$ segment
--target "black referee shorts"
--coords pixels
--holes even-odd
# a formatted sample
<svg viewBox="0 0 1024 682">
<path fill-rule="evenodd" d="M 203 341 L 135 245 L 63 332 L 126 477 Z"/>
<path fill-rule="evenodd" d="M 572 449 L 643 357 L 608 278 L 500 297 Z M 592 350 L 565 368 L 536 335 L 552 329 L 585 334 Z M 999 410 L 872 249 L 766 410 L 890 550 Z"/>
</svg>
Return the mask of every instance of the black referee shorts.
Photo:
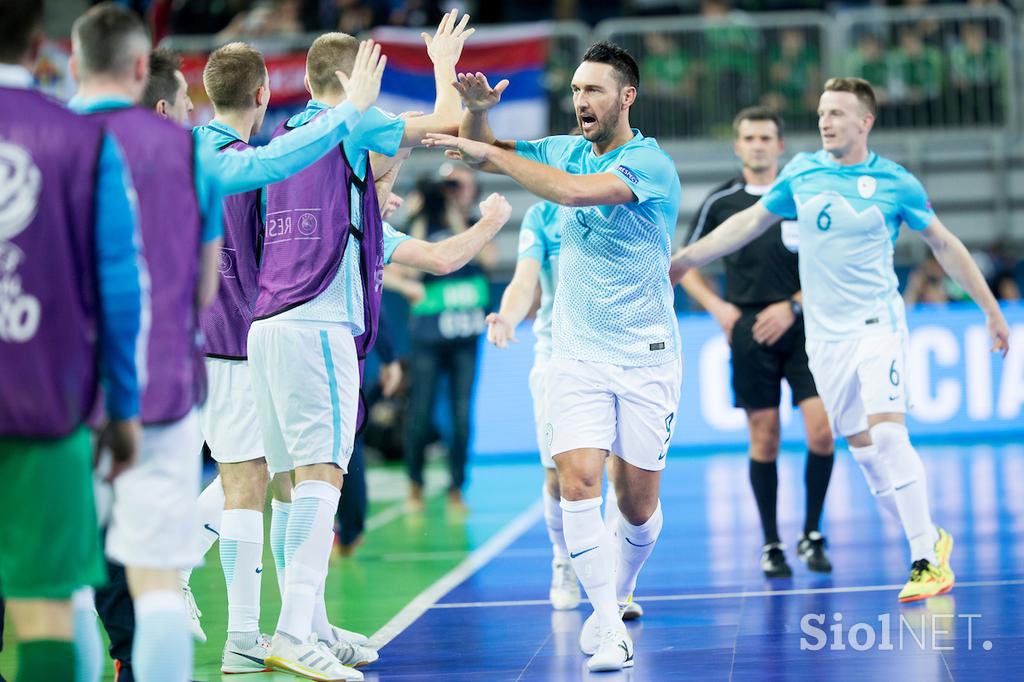
<svg viewBox="0 0 1024 682">
<path fill-rule="evenodd" d="M 758 309 L 745 309 L 733 328 L 731 348 L 732 380 L 735 406 L 747 410 L 755 410 L 779 407 L 781 397 L 781 382 L 784 377 L 791 386 L 794 406 L 807 399 L 818 395 L 808 364 L 806 352 L 804 327 L 802 318 L 798 318 L 792 327 L 772 346 L 762 345 L 753 339 L 752 331 Z"/>
</svg>

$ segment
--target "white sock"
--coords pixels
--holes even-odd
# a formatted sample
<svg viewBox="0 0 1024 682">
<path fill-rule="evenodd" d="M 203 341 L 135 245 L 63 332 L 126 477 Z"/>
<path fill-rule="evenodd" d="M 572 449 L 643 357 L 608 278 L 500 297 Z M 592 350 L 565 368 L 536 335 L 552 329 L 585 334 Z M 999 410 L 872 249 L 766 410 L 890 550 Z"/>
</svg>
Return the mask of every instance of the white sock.
<svg viewBox="0 0 1024 682">
<path fill-rule="evenodd" d="M 645 523 L 639 526 L 632 525 L 624 517 L 619 519 L 618 543 L 619 549 L 616 576 L 616 590 L 617 598 L 620 603 L 625 603 L 635 590 L 638 575 L 645 562 L 650 555 L 660 534 L 663 523 L 662 507 L 659 501 L 655 511 Z"/>
<path fill-rule="evenodd" d="M 273 498 L 271 502 L 272 514 L 270 530 L 270 539 L 271 551 L 274 559 L 276 575 L 281 598 L 283 599 L 285 588 L 286 563 L 285 558 L 285 541 L 289 515 L 291 507 L 291 503 L 280 501 Z"/>
<path fill-rule="evenodd" d="M 905 534 L 910 545 L 912 561 L 926 559 L 933 565 L 937 563 L 934 544 L 938 538 L 937 530 L 931 518 L 924 465 L 919 455 L 910 442 L 908 431 L 904 425 L 892 422 L 881 422 L 870 429 L 871 437 L 888 465 L 892 478 L 895 502 Z"/>
<path fill-rule="evenodd" d="M 74 636 L 74 645 L 76 657 L 76 673 L 75 682 L 99 682 L 103 667 L 103 647 L 97 623 L 97 614 L 95 610 L 93 588 L 87 587 L 76 591 L 72 597 Z"/>
<path fill-rule="evenodd" d="M 329 622 L 327 614 L 325 599 L 325 581 L 322 581 L 318 587 L 315 596 L 312 624 L 312 631 L 318 634 L 318 639 L 332 645 L 337 641 L 334 631 Z"/>
<path fill-rule="evenodd" d="M 200 548 L 200 555 L 204 556 L 218 539 L 221 531 L 222 515 L 224 510 L 225 498 L 221 477 L 218 475 L 200 494 L 197 501 L 198 516 L 201 529 L 199 536 Z M 190 579 L 192 568 L 179 571 L 179 575 L 182 585 L 187 585 Z"/>
<path fill-rule="evenodd" d="M 603 522 L 600 508 L 601 498 L 597 497 L 583 500 L 570 501 L 563 498 L 560 503 L 563 513 L 563 531 L 575 573 L 585 589 L 602 629 L 622 627 L 618 611 L 613 578 L 614 558 L 611 538 Z"/>
<path fill-rule="evenodd" d="M 562 510 L 559 503 L 559 499 L 552 497 L 545 483 L 542 487 L 542 494 L 544 517 L 549 539 L 552 545 L 553 556 L 556 561 L 569 561 L 569 556 L 563 531 Z"/>
<path fill-rule="evenodd" d="M 896 505 L 889 467 L 875 444 L 862 447 L 849 446 L 852 456 L 860 467 L 871 492 L 880 506 L 895 519 L 899 520 L 900 516 Z"/>
<path fill-rule="evenodd" d="M 613 535 L 617 532 L 619 519 L 621 518 L 621 513 L 618 507 L 616 489 L 609 479 L 606 485 L 606 490 L 604 506 L 604 522 L 606 526 Z"/>
<path fill-rule="evenodd" d="M 253 640 L 250 646 L 254 646 L 259 633 L 260 600 L 263 545 L 263 512 L 244 509 L 224 510 L 221 530 L 220 547 L 221 562 L 227 589 L 228 615 L 228 633 L 232 635 L 241 634 L 251 635 Z M 239 646 L 244 645 L 243 638 L 235 637 L 231 640 Z"/>
<path fill-rule="evenodd" d="M 294 487 L 285 543 L 286 585 L 277 630 L 305 643 L 311 633 L 314 610 L 316 606 L 316 592 L 326 578 L 333 536 L 333 524 L 340 497 L 340 490 L 325 482 L 307 479 Z"/>
<path fill-rule="evenodd" d="M 163 590 L 147 592 L 134 599 L 135 629 L 132 651 L 132 667 L 136 679 L 147 682 L 181 682 L 191 679 L 193 659 L 193 641 L 184 602 L 180 591 Z"/>
</svg>

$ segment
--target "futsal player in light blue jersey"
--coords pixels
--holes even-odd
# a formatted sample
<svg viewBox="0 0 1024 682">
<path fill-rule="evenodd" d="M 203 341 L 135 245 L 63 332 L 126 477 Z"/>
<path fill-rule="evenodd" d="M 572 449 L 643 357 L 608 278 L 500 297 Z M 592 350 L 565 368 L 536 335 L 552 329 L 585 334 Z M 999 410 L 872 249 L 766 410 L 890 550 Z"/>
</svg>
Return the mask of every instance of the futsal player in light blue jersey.
<svg viewBox="0 0 1024 682">
<path fill-rule="evenodd" d="M 595 610 L 581 630 L 580 643 L 592 671 L 617 670 L 634 665 L 633 645 L 621 619 L 630 605 L 639 571 L 653 548 L 663 523 L 658 489 L 679 402 L 682 360 L 668 272 L 671 243 L 677 221 L 680 186 L 675 164 L 654 141 L 629 126 L 629 111 L 637 97 L 640 72 L 628 52 L 610 43 L 598 43 L 589 48 L 572 79 L 573 100 L 582 136 L 554 136 L 531 142 L 497 141 L 487 124 L 487 111 L 497 103 L 507 81 L 491 88 L 482 74 L 460 75 L 458 84 L 466 110 L 458 138 L 432 134 L 427 141 L 487 171 L 506 174 L 535 194 L 559 206 L 558 219 L 562 239 L 552 317 L 552 357 L 545 372 L 547 421 L 544 436 L 558 471 L 564 536 L 571 561 Z M 621 518 L 614 538 L 601 517 L 601 483 L 605 459 L 613 451 L 618 458 L 613 475 Z"/>
<path fill-rule="evenodd" d="M 921 234 L 941 265 L 984 311 L 993 351 L 1008 352 L 1008 325 L 984 278 L 963 244 L 935 215 L 921 183 L 903 167 L 870 151 L 866 141 L 875 121 L 876 99 L 869 82 L 856 78 L 832 78 L 825 85 L 818 109 L 822 151 L 799 154 L 787 165 L 773 187 L 757 204 L 733 216 L 708 236 L 679 252 L 673 259 L 671 278 L 674 283 L 688 270 L 740 249 L 781 217 L 797 216 L 800 232 L 800 270 L 809 364 L 835 435 L 845 438 L 878 502 L 899 518 L 910 546 L 912 565 L 910 577 L 898 598 L 902 602 L 921 600 L 951 590 L 955 578 L 949 562 L 953 538 L 931 520 L 923 462 L 911 444 L 905 422 L 909 396 L 906 386 L 907 331 L 904 308 L 893 267 L 894 244 L 902 223 Z"/>
</svg>

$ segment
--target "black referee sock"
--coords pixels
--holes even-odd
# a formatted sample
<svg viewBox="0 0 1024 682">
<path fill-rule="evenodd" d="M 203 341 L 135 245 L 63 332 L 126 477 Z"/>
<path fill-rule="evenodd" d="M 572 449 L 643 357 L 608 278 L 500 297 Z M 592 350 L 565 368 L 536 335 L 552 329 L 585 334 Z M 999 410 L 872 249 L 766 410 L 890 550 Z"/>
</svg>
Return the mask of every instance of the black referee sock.
<svg viewBox="0 0 1024 682">
<path fill-rule="evenodd" d="M 760 516 L 766 544 L 779 542 L 776 514 L 778 480 L 776 462 L 761 462 L 751 459 L 749 465 L 749 475 Z"/>
<path fill-rule="evenodd" d="M 825 498 L 834 462 L 834 453 L 829 453 L 825 455 L 808 451 L 805 473 L 806 501 L 806 513 L 804 531 L 804 536 L 813 531 L 820 530 L 819 526 Z"/>
</svg>

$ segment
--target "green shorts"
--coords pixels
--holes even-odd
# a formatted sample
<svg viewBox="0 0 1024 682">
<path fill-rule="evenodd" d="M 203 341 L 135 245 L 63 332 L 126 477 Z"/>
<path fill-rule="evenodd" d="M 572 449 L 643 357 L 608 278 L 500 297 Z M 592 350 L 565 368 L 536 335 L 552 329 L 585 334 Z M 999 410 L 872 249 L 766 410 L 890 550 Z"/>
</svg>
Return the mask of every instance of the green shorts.
<svg viewBox="0 0 1024 682">
<path fill-rule="evenodd" d="M 89 429 L 82 427 L 66 437 L 57 439 L 0 438 L 0 485 L 4 486 L 0 499 L 0 593 L 12 599 L 67 599 L 80 587 L 103 585 L 106 576 L 98 531 L 92 479 L 92 443 Z"/>
</svg>

